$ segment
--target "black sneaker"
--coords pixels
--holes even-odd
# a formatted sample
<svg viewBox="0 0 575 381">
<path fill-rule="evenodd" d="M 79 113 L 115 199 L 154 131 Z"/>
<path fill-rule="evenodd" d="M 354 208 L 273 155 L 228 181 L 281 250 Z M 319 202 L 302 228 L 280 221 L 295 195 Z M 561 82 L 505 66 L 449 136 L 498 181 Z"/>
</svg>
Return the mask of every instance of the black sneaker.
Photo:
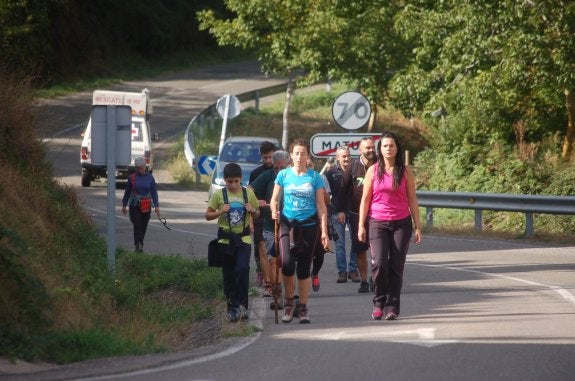
<svg viewBox="0 0 575 381">
<path fill-rule="evenodd" d="M 347 276 L 348 276 L 347 272 L 343 271 L 345 272 L 339 272 L 338 274 L 338 278 L 336 282 L 337 283 L 346 283 L 347 281 Z"/>
<path fill-rule="evenodd" d="M 369 293 L 369 285 L 367 281 L 361 281 L 360 288 L 359 286 L 358 293 Z"/>
<path fill-rule="evenodd" d="M 239 318 L 240 320 L 240 310 L 237 308 L 231 308 L 227 314 L 229 323 L 230 322 L 234 322 L 238 321 Z"/>
</svg>

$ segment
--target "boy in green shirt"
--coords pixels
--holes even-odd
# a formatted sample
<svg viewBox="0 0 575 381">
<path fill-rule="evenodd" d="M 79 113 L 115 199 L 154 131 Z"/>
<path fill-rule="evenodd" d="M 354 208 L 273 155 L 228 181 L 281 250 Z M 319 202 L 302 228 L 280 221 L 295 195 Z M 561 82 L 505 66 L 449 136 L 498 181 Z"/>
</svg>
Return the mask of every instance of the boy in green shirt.
<svg viewBox="0 0 575 381">
<path fill-rule="evenodd" d="M 224 180 L 226 184 L 225 188 L 216 191 L 209 200 L 205 216 L 208 221 L 218 218 L 218 234 L 219 242 L 227 245 L 222 271 L 224 287 L 224 292 L 227 302 L 228 317 L 229 321 L 245 320 L 249 317 L 247 312 L 248 304 L 249 269 L 252 241 L 250 227 L 252 218 L 259 216 L 258 201 L 253 191 L 241 186 L 242 172 L 241 167 L 235 163 L 229 163 L 223 168 Z"/>
</svg>

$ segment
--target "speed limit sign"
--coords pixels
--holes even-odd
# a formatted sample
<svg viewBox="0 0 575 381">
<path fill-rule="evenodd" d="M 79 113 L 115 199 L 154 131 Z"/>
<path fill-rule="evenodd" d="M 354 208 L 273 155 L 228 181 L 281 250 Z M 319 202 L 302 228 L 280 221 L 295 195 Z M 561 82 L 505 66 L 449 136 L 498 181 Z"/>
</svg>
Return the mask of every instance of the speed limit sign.
<svg viewBox="0 0 575 381">
<path fill-rule="evenodd" d="M 337 97 L 332 106 L 332 115 L 336 123 L 341 127 L 348 130 L 354 130 L 363 127 L 369 120 L 371 113 L 370 103 L 367 98 L 358 92 L 349 91 L 343 93 Z"/>
</svg>

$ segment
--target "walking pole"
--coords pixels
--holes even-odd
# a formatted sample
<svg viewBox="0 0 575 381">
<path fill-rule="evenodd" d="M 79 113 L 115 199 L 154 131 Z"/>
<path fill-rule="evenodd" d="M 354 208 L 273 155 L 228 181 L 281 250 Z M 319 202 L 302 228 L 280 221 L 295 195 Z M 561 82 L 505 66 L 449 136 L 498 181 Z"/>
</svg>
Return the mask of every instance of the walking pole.
<svg viewBox="0 0 575 381">
<path fill-rule="evenodd" d="M 278 298 L 279 290 L 277 290 L 281 287 L 281 283 L 279 283 L 279 270 L 280 264 L 279 257 L 280 259 L 279 242 L 279 224 L 278 219 L 274 219 L 274 243 L 275 247 L 274 247 L 276 255 L 275 262 L 276 266 L 275 267 L 275 289 L 273 294 L 274 302 L 275 324 L 278 324 L 278 306 L 279 302 Z"/>
</svg>

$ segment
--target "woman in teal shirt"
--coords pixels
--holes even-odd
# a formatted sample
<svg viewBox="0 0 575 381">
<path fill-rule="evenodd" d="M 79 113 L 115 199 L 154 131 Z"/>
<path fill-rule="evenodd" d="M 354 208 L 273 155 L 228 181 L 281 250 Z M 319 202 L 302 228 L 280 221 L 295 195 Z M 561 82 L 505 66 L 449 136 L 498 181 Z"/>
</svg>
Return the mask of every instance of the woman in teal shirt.
<svg viewBox="0 0 575 381">
<path fill-rule="evenodd" d="M 309 323 L 307 304 L 309 290 L 311 283 L 310 269 L 314 253 L 319 250 L 329 250 L 329 242 L 327 226 L 327 214 L 324 196 L 325 188 L 323 180 L 317 172 L 307 167 L 307 161 L 309 157 L 309 147 L 304 139 L 296 139 L 290 147 L 290 155 L 294 165 L 279 172 L 276 178 L 273 192 L 270 203 L 272 218 L 279 221 L 279 247 L 281 258 L 285 296 L 283 322 L 288 323 L 293 320 L 294 308 L 297 308 L 300 323 Z M 300 303 L 294 307 L 295 279 L 297 273 L 297 283 Z M 280 197 L 284 198 L 282 211 L 277 210 Z"/>
</svg>

